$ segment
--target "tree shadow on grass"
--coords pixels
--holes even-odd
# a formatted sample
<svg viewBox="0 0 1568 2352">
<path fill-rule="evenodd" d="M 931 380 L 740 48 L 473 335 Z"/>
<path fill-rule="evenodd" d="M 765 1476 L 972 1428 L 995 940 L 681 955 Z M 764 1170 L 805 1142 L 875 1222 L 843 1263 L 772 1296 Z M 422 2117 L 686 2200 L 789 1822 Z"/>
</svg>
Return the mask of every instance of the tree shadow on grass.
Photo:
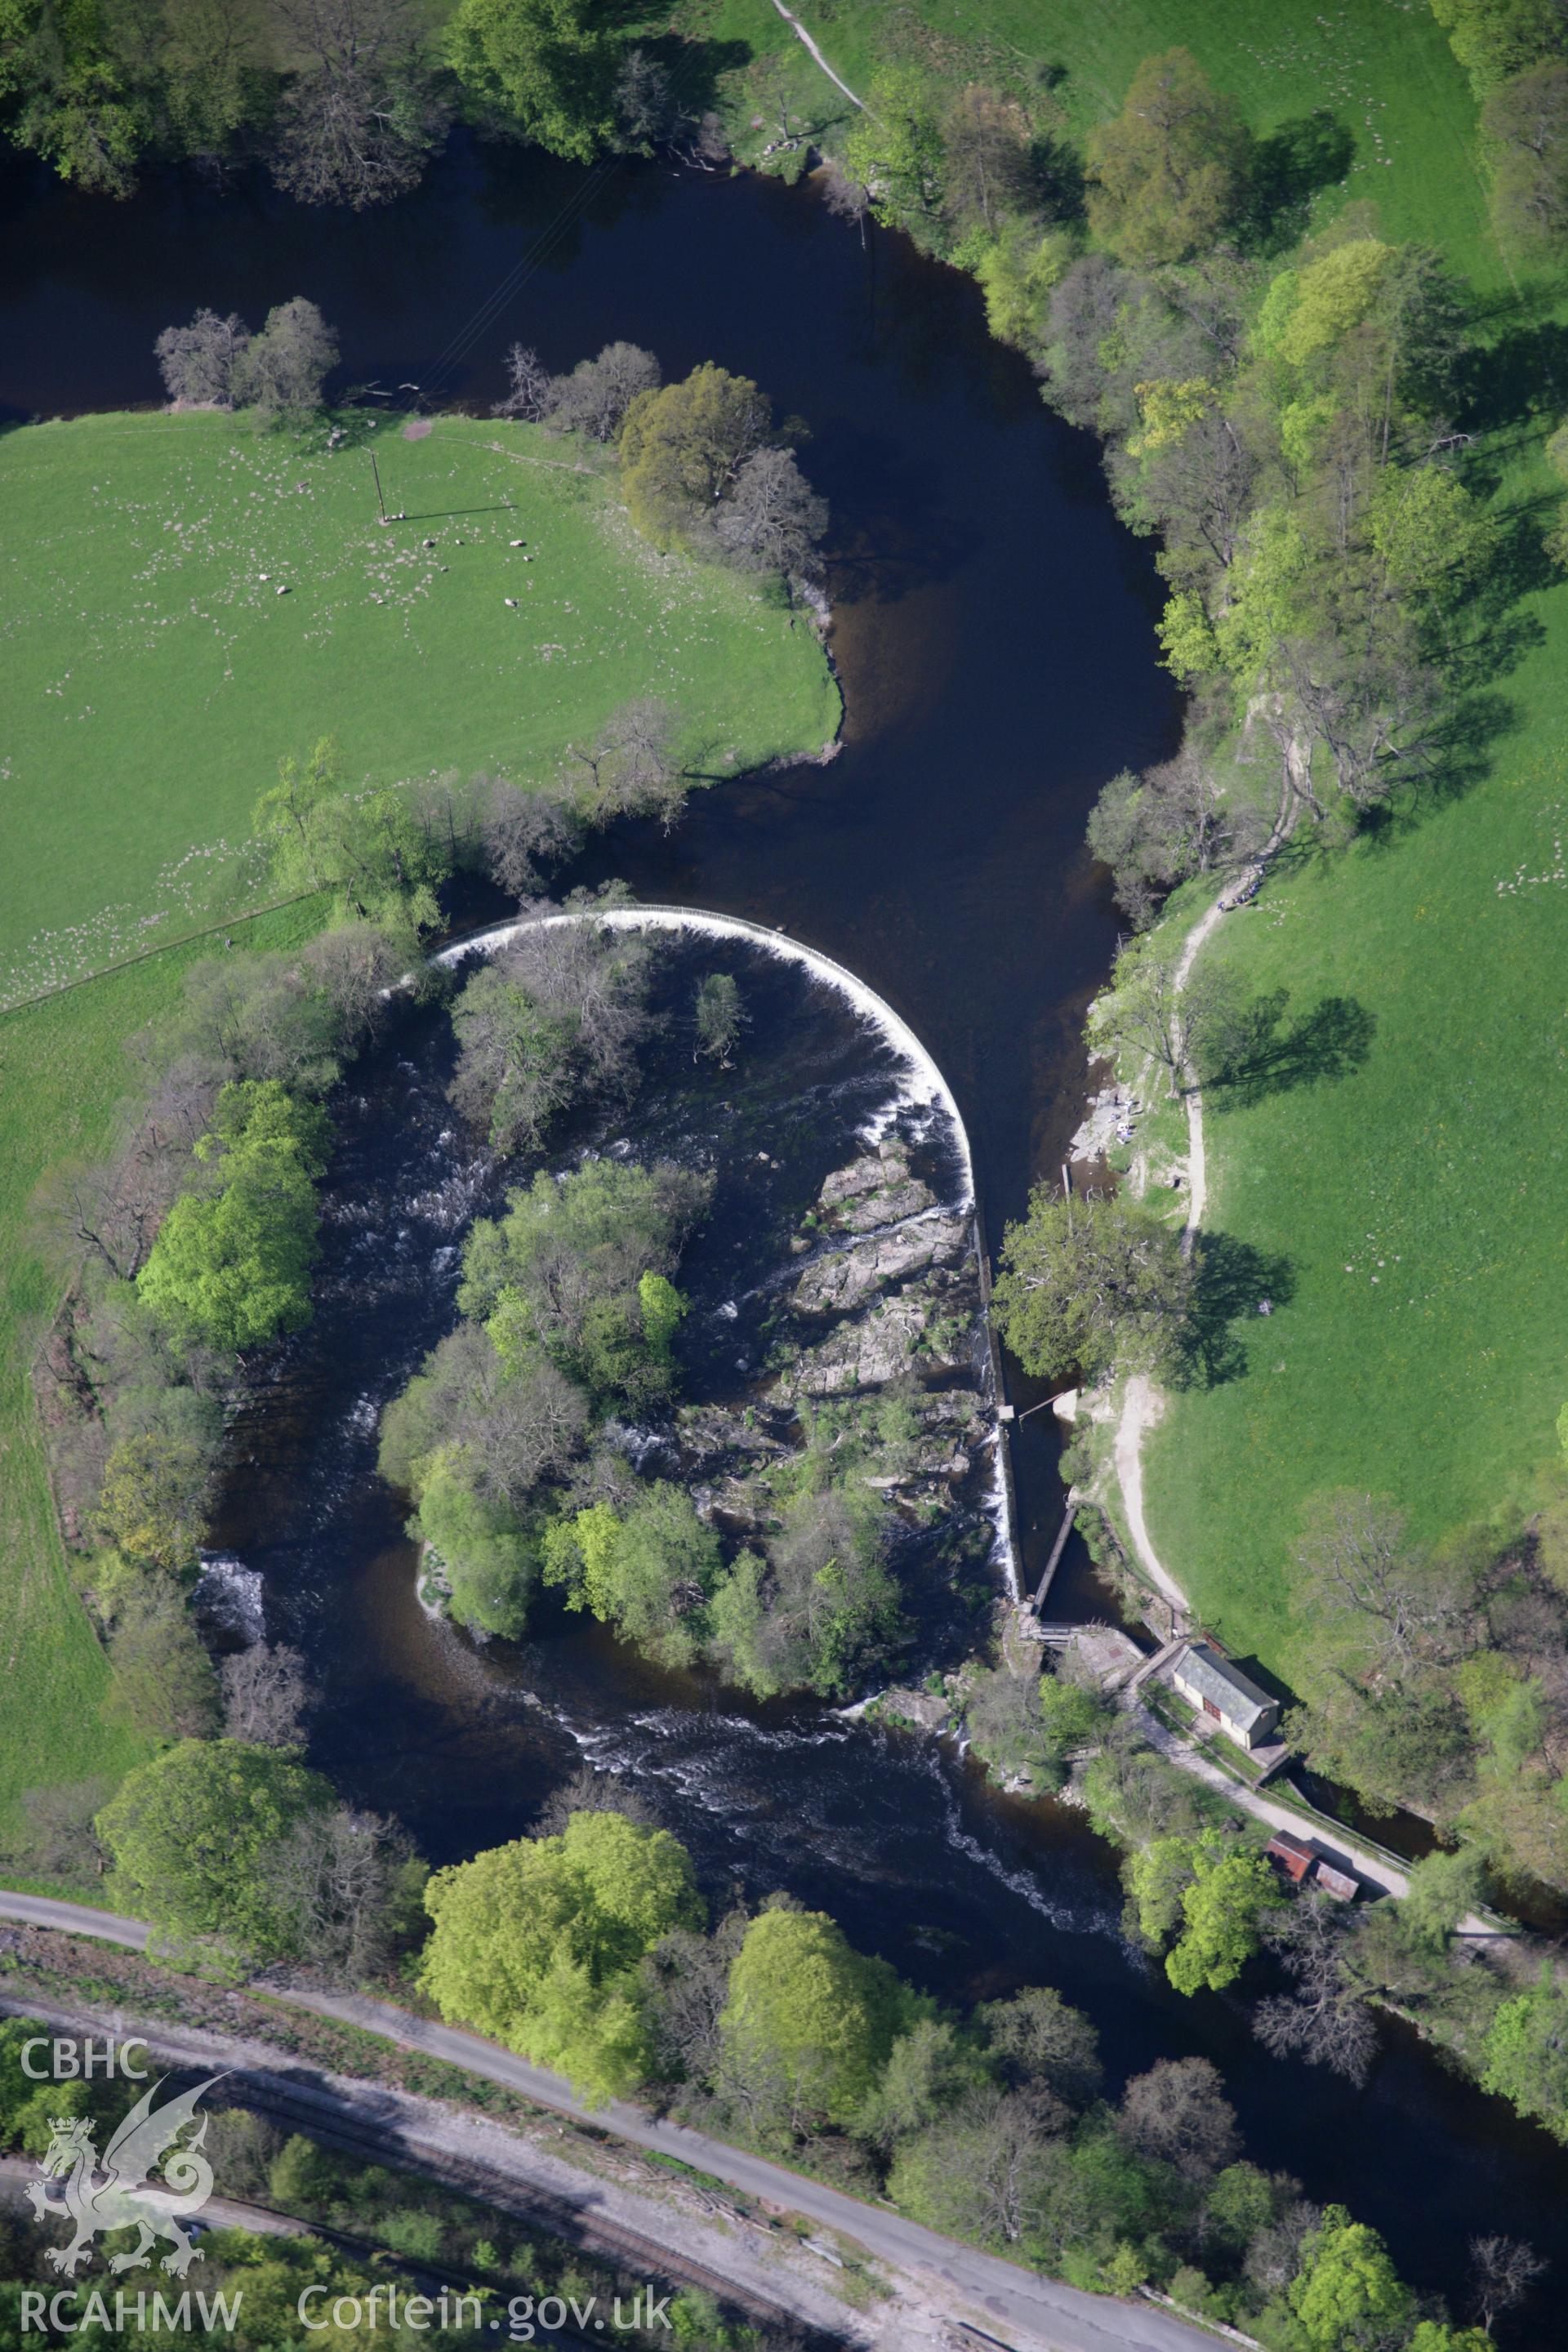
<svg viewBox="0 0 1568 2352">
<path fill-rule="evenodd" d="M 1563 386 L 1568 383 L 1568 326 L 1551 318 L 1512 328 L 1489 343 L 1478 344 L 1463 355 L 1455 389 L 1455 403 L 1461 429 L 1486 436 L 1541 415 L 1556 419 L 1563 404 Z"/>
<path fill-rule="evenodd" d="M 1425 798 L 1438 803 L 1455 799 L 1491 773 L 1493 745 L 1522 723 L 1519 706 L 1501 693 L 1474 690 L 1453 703 L 1443 719 L 1422 788 Z"/>
<path fill-rule="evenodd" d="M 1544 533 L 1557 518 L 1560 501 L 1555 496 L 1542 496 L 1516 503 L 1500 518 L 1500 536 L 1492 561 L 1457 609 L 1448 614 L 1433 614 L 1426 625 L 1429 656 L 1443 675 L 1450 694 L 1470 692 L 1496 683 L 1545 641 L 1545 630 L 1536 612 L 1521 608 L 1523 600 L 1553 587 L 1562 580 L 1562 562 L 1545 543 Z"/>
<path fill-rule="evenodd" d="M 1192 1291 L 1187 1310 L 1173 1344 L 1171 1375 L 1174 1386 L 1185 1390 L 1211 1390 L 1243 1377 L 1249 1369 L 1250 1352 L 1245 1332 L 1254 1325 L 1258 1328 L 1293 1298 L 1297 1284 L 1291 1261 L 1282 1255 L 1260 1251 L 1225 1234 L 1199 1233 L 1194 1246 Z"/>
<path fill-rule="evenodd" d="M 1368 1058 L 1376 1027 L 1375 1015 L 1352 997 L 1325 996 L 1314 1008 L 1288 1022 L 1289 990 L 1281 987 L 1260 997 L 1228 1020 L 1223 1040 L 1215 1040 L 1212 1064 L 1203 1071 L 1204 1097 L 1217 1108 L 1247 1107 L 1273 1095 L 1351 1076 Z"/>
<path fill-rule="evenodd" d="M 1321 189 L 1342 181 L 1354 159 L 1355 144 L 1352 131 L 1324 108 L 1283 123 L 1254 150 L 1247 207 L 1240 226 L 1243 244 L 1254 253 L 1276 253 L 1294 244 L 1307 226 L 1312 197 Z"/>
</svg>

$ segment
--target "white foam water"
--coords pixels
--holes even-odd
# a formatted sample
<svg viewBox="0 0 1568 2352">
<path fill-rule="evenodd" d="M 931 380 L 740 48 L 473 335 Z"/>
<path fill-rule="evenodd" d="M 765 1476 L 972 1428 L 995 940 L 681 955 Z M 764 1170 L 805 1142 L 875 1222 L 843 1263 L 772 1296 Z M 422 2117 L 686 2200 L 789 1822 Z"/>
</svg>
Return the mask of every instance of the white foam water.
<svg viewBox="0 0 1568 2352">
<path fill-rule="evenodd" d="M 193 1593 L 194 1609 L 214 1626 L 250 1646 L 265 1639 L 264 1587 L 262 1574 L 234 1555 L 200 1553 L 201 1571 Z"/>
</svg>

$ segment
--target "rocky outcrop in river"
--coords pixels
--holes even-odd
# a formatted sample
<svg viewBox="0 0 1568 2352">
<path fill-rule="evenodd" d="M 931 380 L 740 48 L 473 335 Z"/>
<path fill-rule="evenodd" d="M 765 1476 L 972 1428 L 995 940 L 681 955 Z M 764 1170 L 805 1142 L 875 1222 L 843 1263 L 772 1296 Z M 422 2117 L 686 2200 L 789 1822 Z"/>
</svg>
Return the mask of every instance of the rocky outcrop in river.
<svg viewBox="0 0 1568 2352">
<path fill-rule="evenodd" d="M 827 1176 L 795 1246 L 816 1254 L 784 1295 L 784 1315 L 773 1325 L 773 1378 L 749 1404 L 687 1406 L 676 1417 L 681 1471 L 703 1515 L 752 1541 L 773 1527 L 799 1445 L 802 1412 L 821 1402 L 840 1414 L 831 1444 L 855 1443 L 868 1483 L 918 1522 L 952 1509 L 955 1487 L 967 1479 L 995 1432 L 977 1368 L 979 1292 L 968 1213 L 942 1210 L 929 1186 L 910 1170 L 907 1146 L 891 1139 Z M 893 1409 L 897 1439 L 876 1435 L 884 1397 Z"/>
</svg>

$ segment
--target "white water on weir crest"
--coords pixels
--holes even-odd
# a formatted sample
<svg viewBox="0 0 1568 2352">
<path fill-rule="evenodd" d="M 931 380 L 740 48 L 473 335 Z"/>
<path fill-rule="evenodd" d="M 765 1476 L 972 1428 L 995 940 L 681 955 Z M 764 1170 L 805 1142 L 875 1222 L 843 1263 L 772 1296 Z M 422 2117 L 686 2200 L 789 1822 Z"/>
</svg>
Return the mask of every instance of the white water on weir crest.
<svg viewBox="0 0 1568 2352">
<path fill-rule="evenodd" d="M 741 940 L 801 967 L 845 998 L 899 1058 L 903 1069 L 895 1098 L 867 1133 L 876 1141 L 905 1109 L 924 1113 L 928 1121 L 942 1120 L 950 1130 L 962 1170 L 963 1193 L 952 1205 L 974 1213 L 974 1171 L 970 1140 L 952 1089 L 928 1048 L 900 1015 L 853 971 L 822 951 L 746 918 L 676 906 L 641 905 L 521 917 L 476 933 L 437 952 L 432 962 L 451 969 L 471 957 L 492 955 L 519 935 L 535 929 L 594 920 L 613 929 L 658 930 Z M 993 1398 L 991 1475 L 985 1510 L 993 1524 L 1010 1596 L 1016 1603 L 1022 1596 L 1010 1484 L 1004 1473 L 1002 1451 L 1007 1440 L 994 1411 L 1000 1400 Z M 977 1223 L 973 1230 L 973 1246 L 981 1247 Z"/>
</svg>

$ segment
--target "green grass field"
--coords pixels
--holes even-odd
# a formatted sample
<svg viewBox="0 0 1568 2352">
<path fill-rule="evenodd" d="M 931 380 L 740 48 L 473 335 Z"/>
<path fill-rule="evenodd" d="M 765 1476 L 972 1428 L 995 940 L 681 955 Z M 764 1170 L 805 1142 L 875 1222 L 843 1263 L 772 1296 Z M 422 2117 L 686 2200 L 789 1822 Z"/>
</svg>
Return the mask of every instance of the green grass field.
<svg viewBox="0 0 1568 2352">
<path fill-rule="evenodd" d="M 1352 997 L 1376 1020 L 1369 1057 L 1353 1074 L 1277 1093 L 1250 1107 L 1207 1112 L 1208 1229 L 1289 1264 L 1295 1294 L 1271 1318 L 1246 1323 L 1247 1375 L 1211 1391 L 1177 1396 L 1146 1446 L 1146 1495 L 1155 1546 L 1225 1640 L 1287 1665 L 1292 1640 L 1288 1557 L 1310 1495 L 1343 1485 L 1392 1496 L 1427 1538 L 1537 1496 L 1558 1451 L 1552 1424 L 1568 1391 L 1568 1139 L 1563 1120 L 1568 1070 L 1568 588 L 1534 599 L 1549 634 L 1504 688 L 1521 720 L 1496 747 L 1491 775 L 1456 800 L 1426 812 L 1398 838 L 1283 869 L 1253 908 L 1225 922 L 1206 953 L 1237 966 L 1250 991 L 1288 987 L 1298 1016 L 1329 994 Z"/>
<path fill-rule="evenodd" d="M 393 424 L 374 434 L 389 509 L 410 519 L 383 529 L 365 447 L 325 448 L 216 415 L 106 416 L 22 428 L 0 439 L 0 635 L 7 683 L 0 744 L 10 839 L 0 879 L 0 1004 L 197 925 L 281 756 L 335 733 L 345 775 L 394 779 L 485 765 L 525 783 L 552 778 L 568 744 L 585 740 L 626 698 L 657 694 L 685 716 L 686 752 L 703 772 L 722 774 L 830 740 L 839 702 L 819 644 L 752 583 L 715 567 L 660 555 L 633 533 L 607 483 L 537 428 L 450 419 L 410 441 Z"/>
</svg>

